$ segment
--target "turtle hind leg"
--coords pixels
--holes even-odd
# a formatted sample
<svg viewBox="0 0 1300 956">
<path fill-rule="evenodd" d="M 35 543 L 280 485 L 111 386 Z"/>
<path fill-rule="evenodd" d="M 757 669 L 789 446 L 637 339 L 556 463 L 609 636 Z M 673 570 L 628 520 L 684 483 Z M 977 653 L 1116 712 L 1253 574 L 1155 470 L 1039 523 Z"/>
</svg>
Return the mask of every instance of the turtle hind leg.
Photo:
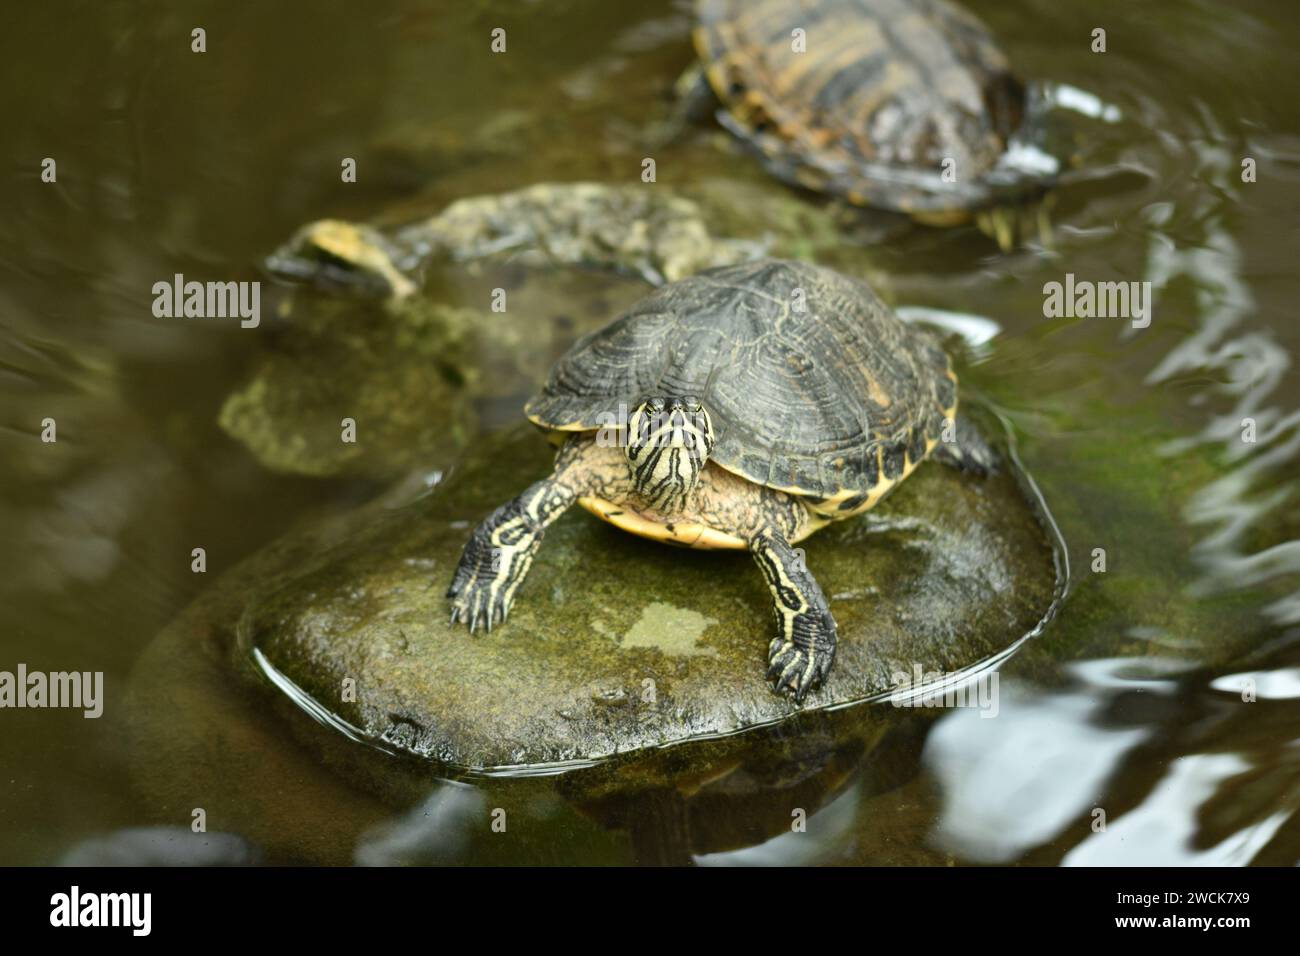
<svg viewBox="0 0 1300 956">
<path fill-rule="evenodd" d="M 824 681 L 833 663 L 836 645 L 836 625 L 825 596 L 805 565 L 802 551 L 794 549 L 783 534 L 769 525 L 761 529 L 749 541 L 749 551 L 764 576 L 772 595 L 777 634 L 769 646 L 767 676 L 778 693 L 791 692 L 798 702 Z"/>
<path fill-rule="evenodd" d="M 959 414 L 955 421 L 953 441 L 940 440 L 933 453 L 934 459 L 966 473 L 983 477 L 997 473 L 1001 457 L 966 417 Z"/>
<path fill-rule="evenodd" d="M 507 617 L 517 589 L 527 573 L 540 546 L 545 528 L 573 504 L 577 496 L 573 490 L 553 477 L 535 483 L 519 496 L 497 509 L 475 529 L 464 549 L 446 596 L 452 605 L 450 621 L 467 623 L 472 634 L 481 623 L 487 631 Z"/>
</svg>

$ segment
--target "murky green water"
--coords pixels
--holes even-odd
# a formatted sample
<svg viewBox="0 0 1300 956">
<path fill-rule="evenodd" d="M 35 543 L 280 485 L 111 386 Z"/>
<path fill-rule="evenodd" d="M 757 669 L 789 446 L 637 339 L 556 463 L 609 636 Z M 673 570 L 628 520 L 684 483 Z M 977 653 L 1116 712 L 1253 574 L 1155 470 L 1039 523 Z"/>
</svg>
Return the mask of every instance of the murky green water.
<svg viewBox="0 0 1300 956">
<path fill-rule="evenodd" d="M 0 711 L 0 862 L 53 863 L 87 839 L 134 826 L 189 826 L 192 807 L 207 809 L 209 830 L 245 835 L 272 861 L 700 862 L 1294 864 L 1300 856 L 1300 530 L 1296 507 L 1300 388 L 1295 377 L 1300 140 L 1293 69 L 1300 17 L 1273 2 L 1062 5 L 1041 0 L 974 3 L 1023 75 L 1084 90 L 1118 109 L 1118 120 L 1074 120 L 1083 166 L 1120 172 L 1059 197 L 1054 245 L 1003 256 L 973 228 L 939 232 L 873 218 L 832 258 L 881 278 L 893 302 L 979 315 L 1001 328 L 963 379 L 1005 414 L 1069 544 L 1073 589 L 1052 627 L 1002 668 L 999 719 L 970 710 L 892 720 L 882 741 L 845 743 L 807 781 L 763 778 L 628 804 L 573 797 L 563 779 L 425 785 L 397 792 L 343 779 L 292 740 L 261 702 L 149 644 L 214 576 L 296 524 L 340 512 L 376 493 L 366 482 L 273 477 L 216 427 L 217 412 L 276 331 L 272 318 L 250 331 L 231 321 L 154 318 L 151 285 L 178 272 L 200 279 L 258 279 L 257 261 L 307 219 L 438 208 L 451 198 L 553 179 L 634 180 L 688 49 L 689 14 L 671 4 L 568 3 L 316 5 L 92 5 L 12 10 L 0 41 L 3 173 L 0 177 L 0 527 L 0 669 L 105 671 L 105 715 L 94 721 L 68 711 Z M 1157 293 L 1149 329 L 1110 319 L 1044 319 L 1042 286 L 1069 273 L 1094 280 L 1151 280 Z M 781 191 L 715 130 L 655 150 L 660 183 L 685 186 L 716 176 Z M 126 716 L 133 669 L 182 726 L 195 734 L 170 750 Z M 449 302 L 477 303 L 492 283 L 447 271 L 440 279 Z M 788 834 L 791 801 L 813 813 L 808 833 Z M 500 805 L 513 808 L 507 836 L 482 823 Z M 787 729 L 782 742 L 795 750 L 826 728 Z M 509 54 L 488 55 L 488 33 L 507 27 Z M 508 402 L 482 409 L 488 428 L 508 420 Z M 341 157 L 358 159 L 358 183 L 339 182 Z M 191 573 L 190 550 L 207 548 L 209 574 Z M 1108 53 L 1088 50 L 1093 27 L 1108 29 Z M 190 53 L 192 27 L 207 29 L 208 53 Z M 43 158 L 57 160 L 57 184 L 40 182 Z M 44 418 L 57 420 L 58 443 L 39 441 Z M 1242 158 L 1257 161 L 1258 182 L 1241 182 Z M 635 290 L 611 284 L 611 307 Z"/>
</svg>

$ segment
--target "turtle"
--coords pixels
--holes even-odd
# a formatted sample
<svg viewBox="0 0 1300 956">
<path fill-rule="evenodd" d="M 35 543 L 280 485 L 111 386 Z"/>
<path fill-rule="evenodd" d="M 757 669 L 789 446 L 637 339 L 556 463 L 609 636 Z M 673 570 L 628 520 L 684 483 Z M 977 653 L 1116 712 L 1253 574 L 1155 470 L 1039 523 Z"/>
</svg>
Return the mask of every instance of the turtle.
<svg viewBox="0 0 1300 956">
<path fill-rule="evenodd" d="M 853 517 L 877 505 L 930 455 L 977 474 L 993 470 L 997 456 L 969 421 L 957 417 L 957 378 L 947 353 L 928 333 L 899 319 L 867 284 L 808 262 L 764 259 L 705 271 L 662 287 L 605 326 L 581 338 L 554 364 L 542 389 L 525 404 L 524 414 L 558 446 L 553 472 L 489 514 L 469 535 L 448 589 L 452 623 L 466 623 L 471 633 L 503 622 L 551 524 L 575 503 L 622 530 L 653 540 L 690 548 L 749 550 L 769 589 L 777 631 L 768 648 L 768 677 L 777 693 L 793 694 L 799 703 L 828 676 L 835 655 L 836 625 L 827 599 L 795 545 L 829 523 Z"/>
<path fill-rule="evenodd" d="M 697 0 L 694 42 L 700 63 L 678 82 L 686 96 L 682 113 L 698 115 L 709 106 L 726 129 L 756 150 L 769 172 L 786 182 L 859 205 L 903 213 L 930 225 L 957 225 L 974 218 L 1007 249 L 1022 217 L 1009 215 L 1009 209 L 1035 207 L 1051 185 L 1058 163 L 1040 149 L 1010 148 L 1013 143 L 1031 146 L 1041 111 L 985 27 L 975 16 L 944 0 Z"/>
</svg>

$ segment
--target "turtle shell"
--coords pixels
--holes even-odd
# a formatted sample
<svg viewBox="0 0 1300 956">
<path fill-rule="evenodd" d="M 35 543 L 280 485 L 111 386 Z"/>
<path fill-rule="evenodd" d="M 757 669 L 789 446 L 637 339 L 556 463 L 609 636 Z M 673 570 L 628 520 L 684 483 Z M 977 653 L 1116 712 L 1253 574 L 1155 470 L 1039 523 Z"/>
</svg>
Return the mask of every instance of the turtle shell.
<svg viewBox="0 0 1300 956">
<path fill-rule="evenodd" d="M 790 182 L 855 202 L 940 220 L 1005 199 L 1008 191 L 1023 191 L 1025 176 L 990 175 L 1025 112 L 1025 91 L 982 23 L 966 12 L 942 0 L 698 0 L 695 43 L 709 81 L 724 107 L 718 117 L 730 130 L 759 149 L 772 173 Z M 952 161 L 950 182 L 943 177 L 946 159 Z"/>
<path fill-rule="evenodd" d="M 657 290 L 607 326 L 581 339 L 554 365 L 542 392 L 528 402 L 525 413 L 536 425 L 564 432 L 617 427 L 642 400 L 655 396 L 698 396 L 711 415 L 716 442 L 709 460 L 753 482 L 832 504 L 841 513 L 867 507 L 927 456 L 956 409 L 956 380 L 945 353 L 926 333 L 901 321 L 867 285 L 813 264 L 770 259 L 707 271 Z"/>
</svg>

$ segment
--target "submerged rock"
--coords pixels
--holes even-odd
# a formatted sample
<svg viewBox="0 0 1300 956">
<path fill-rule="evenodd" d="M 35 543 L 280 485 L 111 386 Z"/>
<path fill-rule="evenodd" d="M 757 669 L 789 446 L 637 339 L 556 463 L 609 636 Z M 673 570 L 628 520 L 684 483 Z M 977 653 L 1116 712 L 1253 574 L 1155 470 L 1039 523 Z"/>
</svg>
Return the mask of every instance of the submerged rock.
<svg viewBox="0 0 1300 956">
<path fill-rule="evenodd" d="M 346 781 L 284 731 L 284 725 L 229 665 L 244 596 L 257 586 L 257 566 L 266 564 L 267 553 L 244 567 L 254 575 L 246 579 L 239 570 L 225 575 L 220 586 L 208 590 L 165 628 L 143 653 L 132 672 L 126 698 L 127 732 L 124 746 L 129 759 L 133 791 L 139 796 L 135 820 L 154 824 L 146 833 L 190 829 L 196 807 L 206 810 L 209 828 L 244 837 L 270 865 L 343 865 L 351 862 L 358 832 L 386 821 L 392 809 L 372 795 L 357 792 L 354 773 Z M 95 846 L 95 856 L 122 866 L 125 862 L 120 841 L 114 837 L 111 860 Z M 73 861 L 86 862 L 86 851 L 78 849 Z"/>
<path fill-rule="evenodd" d="M 461 770 L 526 772 L 588 765 L 612 757 L 771 725 L 801 714 L 795 703 L 773 694 L 762 674 L 771 623 L 766 585 L 746 555 L 675 550 L 619 532 L 576 509 L 548 530 L 545 543 L 505 625 L 474 636 L 449 623 L 444 592 L 470 527 L 550 466 L 550 448 L 530 429 L 518 428 L 493 436 L 428 497 L 394 509 L 372 504 L 317 539 L 282 543 L 261 560 L 254 577 L 265 583 L 249 596 L 239 625 L 240 651 L 299 706 L 351 738 Z M 833 604 L 841 640 L 835 668 L 825 686 L 806 698 L 803 714 L 882 697 L 919 671 L 927 680 L 977 666 L 1005 651 L 1049 616 L 1059 593 L 1053 542 L 1013 471 L 977 480 L 932 463 L 922 468 L 889 500 L 862 518 L 823 530 L 807 543 L 808 560 Z"/>
</svg>

